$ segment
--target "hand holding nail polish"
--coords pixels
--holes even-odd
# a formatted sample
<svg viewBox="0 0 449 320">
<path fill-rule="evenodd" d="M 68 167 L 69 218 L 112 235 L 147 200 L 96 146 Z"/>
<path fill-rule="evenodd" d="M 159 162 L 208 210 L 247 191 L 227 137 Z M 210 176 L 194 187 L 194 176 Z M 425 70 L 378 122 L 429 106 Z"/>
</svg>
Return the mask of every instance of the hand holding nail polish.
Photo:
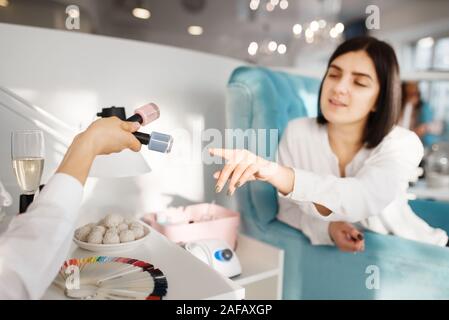
<svg viewBox="0 0 449 320">
<path fill-rule="evenodd" d="M 155 103 L 149 103 L 138 108 L 134 111 L 134 115 L 126 119 L 125 118 L 125 109 L 122 107 L 117 107 L 103 108 L 101 112 L 97 113 L 97 116 L 104 118 L 112 117 L 114 116 L 122 120 L 135 123 L 144 126 L 156 120 L 160 117 L 160 109 Z M 167 134 L 157 132 L 153 132 L 150 134 L 139 132 L 133 132 L 133 134 L 140 143 L 148 146 L 148 149 L 154 151 L 164 153 L 170 153 L 173 143 L 173 137 Z"/>
<path fill-rule="evenodd" d="M 65 155 L 57 171 L 59 173 L 64 173 L 72 176 L 84 184 L 87 178 L 92 163 L 97 155 L 104 155 L 119 152 L 125 149 L 130 149 L 137 152 L 141 147 L 141 143 L 134 137 L 133 133 L 137 131 L 140 127 L 139 122 L 129 122 L 123 121 L 116 117 L 107 117 L 109 118 L 99 119 L 94 122 L 84 131 L 76 136 Z"/>
</svg>

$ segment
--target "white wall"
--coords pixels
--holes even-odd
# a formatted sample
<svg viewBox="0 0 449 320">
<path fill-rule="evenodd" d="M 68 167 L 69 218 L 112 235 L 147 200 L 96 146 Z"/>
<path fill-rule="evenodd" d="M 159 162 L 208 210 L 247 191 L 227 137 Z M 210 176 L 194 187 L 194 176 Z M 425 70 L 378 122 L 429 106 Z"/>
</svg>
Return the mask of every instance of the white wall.
<svg viewBox="0 0 449 320">
<path fill-rule="evenodd" d="M 388 1 L 368 1 L 360 5 L 359 18 L 365 18 L 368 16 L 365 12 L 366 6 L 370 4 L 378 5 L 380 12 L 380 30 L 370 30 L 370 34 L 391 44 L 396 51 L 402 72 L 407 73 L 414 71 L 411 63 L 407 46 L 421 38 L 431 36 L 436 37 L 449 35 L 449 1 L 445 0 L 434 0 L 430 1 L 416 0 L 409 0 L 400 2 L 400 5 L 394 5 Z M 338 44 L 329 42 L 320 44 L 308 45 L 303 43 L 295 59 L 294 66 L 289 69 L 292 70 L 297 69 L 297 72 L 311 74 L 321 77 L 324 73 L 328 60 Z"/>
<path fill-rule="evenodd" d="M 112 106 L 125 106 L 129 116 L 133 109 L 149 101 L 157 103 L 161 109 L 161 117 L 142 132 L 157 131 L 176 135 L 172 154 L 168 155 L 141 151 L 154 172 L 135 178 L 107 179 L 90 179 L 86 186 L 84 214 L 102 214 L 112 211 L 138 215 L 148 211 L 161 209 L 170 204 L 177 205 L 201 201 L 211 201 L 215 200 L 213 172 L 219 167 L 213 165 L 205 166 L 199 161 L 200 149 L 191 150 L 201 137 L 179 138 L 179 133 L 184 130 L 191 135 L 195 126 L 224 130 L 225 122 L 225 88 L 232 70 L 244 62 L 181 49 L 146 43 L 64 31 L 0 24 L 0 85 L 9 89 L 78 130 L 88 125 L 100 108 Z M 17 199 L 18 189 L 12 172 L 10 160 L 10 131 L 34 127 L 32 123 L 17 116 L 0 105 L 0 178 L 15 196 L 15 205 L 10 211 L 17 210 Z M 46 135 L 47 151 L 43 183 L 47 180 L 57 166 L 65 149 L 54 141 L 50 136 Z M 191 152 L 195 158 L 191 164 L 179 163 L 181 151 Z M 220 194 L 216 199 L 218 204 L 233 206 L 232 200 Z"/>
</svg>

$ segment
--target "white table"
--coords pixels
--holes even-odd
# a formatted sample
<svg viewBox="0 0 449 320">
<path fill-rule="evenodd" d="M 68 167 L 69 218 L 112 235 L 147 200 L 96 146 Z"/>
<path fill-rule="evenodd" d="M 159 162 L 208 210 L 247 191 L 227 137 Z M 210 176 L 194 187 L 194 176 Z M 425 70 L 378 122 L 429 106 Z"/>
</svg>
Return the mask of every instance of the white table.
<svg viewBox="0 0 449 320">
<path fill-rule="evenodd" d="M 245 289 L 232 281 L 224 277 L 182 248 L 167 239 L 167 238 L 151 228 L 150 235 L 143 245 L 131 251 L 119 252 L 112 254 L 103 254 L 100 252 L 93 252 L 78 248 L 74 242 L 67 258 L 79 258 L 93 256 L 118 256 L 139 259 L 150 263 L 161 270 L 166 276 L 168 283 L 168 289 L 167 294 L 163 299 L 183 299 L 188 300 L 211 299 L 223 299 L 227 300 L 236 299 L 240 300 L 245 298 Z M 48 290 L 42 299 L 67 299 L 60 289 L 53 285 Z"/>
<path fill-rule="evenodd" d="M 284 250 L 270 245 L 253 238 L 240 234 L 238 240 L 236 252 L 242 267 L 242 274 L 231 279 L 237 284 L 245 288 L 245 295 L 246 299 L 255 300 L 278 300 L 282 299 L 283 284 Z"/>
</svg>

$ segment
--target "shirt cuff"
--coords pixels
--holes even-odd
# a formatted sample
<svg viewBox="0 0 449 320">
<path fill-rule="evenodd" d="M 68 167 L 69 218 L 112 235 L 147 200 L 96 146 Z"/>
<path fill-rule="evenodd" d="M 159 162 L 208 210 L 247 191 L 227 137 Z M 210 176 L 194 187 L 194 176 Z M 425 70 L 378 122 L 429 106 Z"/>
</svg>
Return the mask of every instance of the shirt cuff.
<svg viewBox="0 0 449 320">
<path fill-rule="evenodd" d="M 311 201 L 310 197 L 308 197 L 308 193 L 318 181 L 316 174 L 300 169 L 292 168 L 294 172 L 294 181 L 293 190 L 288 194 L 284 196 L 279 193 L 282 197 L 291 199 L 297 201 Z"/>
<path fill-rule="evenodd" d="M 330 236 L 329 231 L 329 226 L 331 221 L 322 221 L 322 219 L 312 219 L 311 224 L 312 231 L 308 235 L 312 245 L 335 245 L 335 244 Z M 310 212 L 312 217 L 315 218 L 318 216 L 325 218 L 327 218 L 320 215 L 315 206 L 312 202 L 307 202 L 304 208 L 306 212 Z"/>
<path fill-rule="evenodd" d="M 83 186 L 80 181 L 70 175 L 63 173 L 56 173 L 51 178 L 38 195 L 35 201 L 30 206 L 28 210 L 29 212 L 39 206 L 39 204 L 50 204 L 59 208 L 68 208 L 71 210 L 62 210 L 63 212 L 76 213 L 81 205 L 83 196 Z"/>
<path fill-rule="evenodd" d="M 330 236 L 329 231 L 329 227 L 330 223 L 331 222 L 327 221 L 321 224 L 317 224 L 316 229 L 314 235 L 310 237 L 311 244 L 314 245 L 335 245 L 335 244 Z"/>
<path fill-rule="evenodd" d="M 320 214 L 313 203 L 316 202 L 312 195 L 317 193 L 315 189 L 319 186 L 320 182 L 320 178 L 314 173 L 296 168 L 292 168 L 294 172 L 294 182 L 293 189 L 288 195 L 284 195 L 278 191 L 278 196 L 282 198 L 288 199 L 292 201 L 301 202 L 311 202 L 311 206 L 313 206 L 313 211 L 311 214 L 308 210 L 307 213 L 322 220 L 327 221 L 334 221 L 347 220 L 342 216 L 332 211 L 328 216 L 324 216 Z"/>
</svg>

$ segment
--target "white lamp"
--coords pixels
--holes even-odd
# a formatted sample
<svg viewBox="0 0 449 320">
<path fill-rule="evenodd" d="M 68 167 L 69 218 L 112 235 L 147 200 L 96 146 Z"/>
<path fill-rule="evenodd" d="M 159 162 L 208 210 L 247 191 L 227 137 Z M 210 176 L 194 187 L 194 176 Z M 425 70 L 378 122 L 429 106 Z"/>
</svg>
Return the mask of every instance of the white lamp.
<svg viewBox="0 0 449 320">
<path fill-rule="evenodd" d="M 98 178 L 125 177 L 137 176 L 151 172 L 151 169 L 143 157 L 140 152 L 134 152 L 127 149 L 119 153 L 97 156 L 92 165 L 89 176 Z"/>
</svg>

